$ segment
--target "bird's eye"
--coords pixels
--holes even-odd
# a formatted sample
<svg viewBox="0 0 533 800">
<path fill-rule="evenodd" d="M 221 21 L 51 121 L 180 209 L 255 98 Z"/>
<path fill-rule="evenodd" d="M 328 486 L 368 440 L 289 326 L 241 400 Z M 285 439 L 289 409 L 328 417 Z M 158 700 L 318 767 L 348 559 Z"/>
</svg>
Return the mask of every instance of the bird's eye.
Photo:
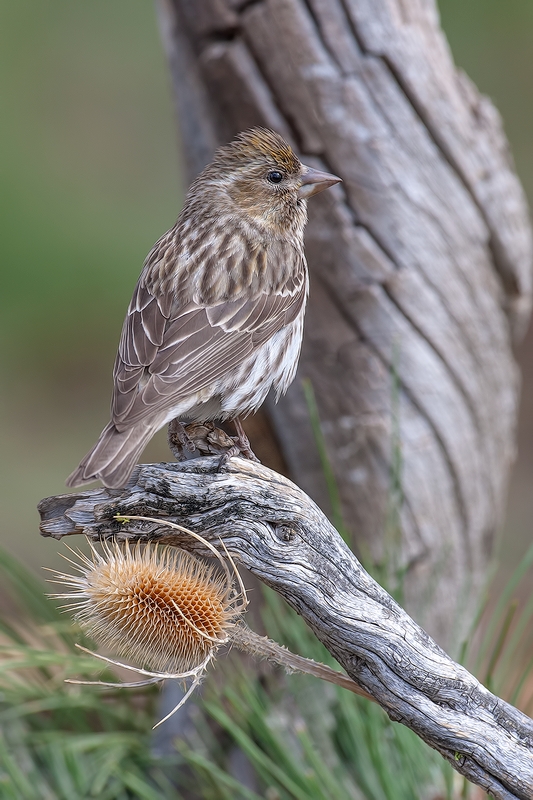
<svg viewBox="0 0 533 800">
<path fill-rule="evenodd" d="M 277 171 L 270 171 L 267 176 L 267 178 L 271 183 L 278 184 L 283 180 L 283 175 L 281 172 Z"/>
</svg>

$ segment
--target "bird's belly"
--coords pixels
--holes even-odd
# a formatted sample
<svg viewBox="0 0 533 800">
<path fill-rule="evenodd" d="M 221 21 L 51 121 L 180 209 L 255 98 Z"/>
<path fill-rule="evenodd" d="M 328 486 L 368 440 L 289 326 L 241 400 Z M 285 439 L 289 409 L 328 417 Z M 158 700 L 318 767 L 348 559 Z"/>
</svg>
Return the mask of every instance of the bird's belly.
<svg viewBox="0 0 533 800">
<path fill-rule="evenodd" d="M 276 399 L 284 393 L 294 378 L 300 353 L 303 330 L 303 317 L 277 333 L 260 347 L 256 352 L 239 367 L 234 370 L 232 380 L 228 382 L 226 391 L 221 392 L 222 417 L 232 417 L 238 415 L 245 415 L 254 411 L 262 404 L 271 388 L 276 391 Z"/>
<path fill-rule="evenodd" d="M 303 331 L 303 315 L 291 324 L 282 329 L 255 351 L 253 355 L 216 382 L 176 405 L 165 416 L 163 424 L 176 417 L 196 422 L 226 419 L 241 415 L 245 416 L 254 411 L 262 404 L 271 388 L 276 391 L 276 399 L 284 393 L 294 378 L 300 353 Z"/>
</svg>

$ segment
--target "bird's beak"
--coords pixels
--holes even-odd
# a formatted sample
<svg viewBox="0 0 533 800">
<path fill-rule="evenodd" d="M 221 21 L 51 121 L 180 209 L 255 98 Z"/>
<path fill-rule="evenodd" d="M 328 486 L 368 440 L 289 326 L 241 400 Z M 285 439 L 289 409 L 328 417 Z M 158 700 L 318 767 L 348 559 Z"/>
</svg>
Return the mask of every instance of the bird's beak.
<svg viewBox="0 0 533 800">
<path fill-rule="evenodd" d="M 340 182 L 340 178 L 334 175 L 305 166 L 303 166 L 302 182 L 298 192 L 298 198 L 308 198 Z"/>
</svg>

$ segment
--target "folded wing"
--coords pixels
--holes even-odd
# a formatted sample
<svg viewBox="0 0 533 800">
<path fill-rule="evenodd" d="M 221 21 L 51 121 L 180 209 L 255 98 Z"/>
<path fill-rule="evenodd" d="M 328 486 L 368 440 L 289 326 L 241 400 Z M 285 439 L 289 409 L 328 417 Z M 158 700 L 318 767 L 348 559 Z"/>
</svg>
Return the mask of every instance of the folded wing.
<svg viewBox="0 0 533 800">
<path fill-rule="evenodd" d="M 114 369 L 114 391 L 112 407 L 112 420 L 119 431 L 176 406 L 191 396 L 214 385 L 238 367 L 277 332 L 296 319 L 305 304 L 307 289 L 306 265 L 302 254 L 297 259 L 285 282 L 274 291 L 268 291 L 268 280 L 250 296 L 249 292 L 207 305 L 197 301 L 169 300 L 168 293 L 161 297 L 148 288 L 145 273 L 140 277 L 124 325 Z M 275 251 L 269 255 L 271 269 L 277 269 Z"/>
</svg>

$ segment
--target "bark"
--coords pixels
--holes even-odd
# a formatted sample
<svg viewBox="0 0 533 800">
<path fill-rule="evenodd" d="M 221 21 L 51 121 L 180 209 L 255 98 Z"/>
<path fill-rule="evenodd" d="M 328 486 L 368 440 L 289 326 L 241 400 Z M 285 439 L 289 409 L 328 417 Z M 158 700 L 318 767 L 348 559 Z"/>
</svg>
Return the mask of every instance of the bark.
<svg viewBox="0 0 533 800">
<path fill-rule="evenodd" d="M 519 379 L 511 351 L 512 333 L 523 330 L 529 314 L 531 283 L 531 237 L 525 200 L 510 159 L 498 112 L 455 67 L 441 30 L 434 0 L 158 0 L 161 28 L 171 67 L 186 165 L 190 179 L 206 164 L 216 145 L 254 124 L 275 128 L 294 144 L 303 160 L 341 175 L 343 185 L 312 200 L 306 247 L 312 279 L 304 345 L 298 377 L 284 400 L 268 409 L 292 477 L 326 510 L 331 507 L 300 381 L 311 378 L 341 500 L 343 514 L 356 547 L 378 560 L 386 557 L 388 539 L 397 537 L 408 608 L 442 643 L 451 644 L 452 626 L 459 617 L 468 626 L 503 515 L 509 470 L 513 457 Z"/>
<path fill-rule="evenodd" d="M 116 521 L 115 516 L 141 515 L 166 519 L 199 532 L 224 555 L 223 543 L 235 561 L 281 594 L 302 617 L 355 682 L 371 695 L 393 720 L 405 724 L 445 757 L 455 769 L 499 800 L 530 800 L 533 783 L 533 721 L 485 689 L 468 671 L 454 661 L 401 609 L 395 601 L 369 576 L 318 507 L 293 483 L 263 466 L 233 458 L 228 469 L 220 472 L 218 458 L 202 458 L 182 464 L 154 464 L 137 467 L 127 488 L 119 490 L 99 489 L 45 499 L 40 505 L 42 534 L 56 538 L 81 532 L 96 540 L 108 538 L 166 542 L 209 555 L 195 540 L 152 521 Z"/>
</svg>

